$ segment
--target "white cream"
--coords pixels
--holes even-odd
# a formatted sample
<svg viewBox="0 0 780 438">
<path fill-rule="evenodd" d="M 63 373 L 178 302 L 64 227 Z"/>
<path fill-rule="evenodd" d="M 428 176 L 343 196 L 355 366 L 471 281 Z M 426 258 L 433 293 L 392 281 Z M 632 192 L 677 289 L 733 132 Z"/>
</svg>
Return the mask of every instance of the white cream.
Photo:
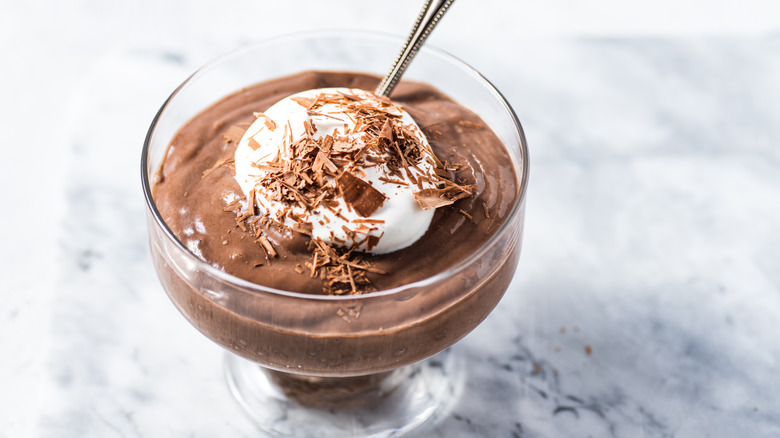
<svg viewBox="0 0 780 438">
<path fill-rule="evenodd" d="M 285 137 L 289 144 L 291 130 L 293 143 L 306 134 L 305 120 L 315 127 L 314 138 L 351 132 L 355 126 L 355 114 L 344 113 L 347 109 L 344 105 L 328 103 L 318 107 L 314 115 L 292 98 L 315 98 L 319 95 L 343 93 L 357 96 L 375 106 L 385 105 L 372 94 L 363 90 L 340 88 L 327 88 L 305 91 L 283 99 L 272 106 L 256 119 L 243 136 L 235 152 L 236 180 L 247 197 L 254 188 L 258 211 L 274 216 L 279 210 L 289 209 L 312 225 L 312 236 L 337 246 L 338 241 L 332 241 L 330 236 L 352 244 L 342 226 L 353 230 L 365 219 L 372 220 L 371 227 L 375 228 L 369 234 L 380 238 L 377 244 L 369 251 L 373 253 L 387 253 L 407 247 L 419 239 L 429 228 L 435 209 L 422 210 L 413 195 L 421 189 L 409 179 L 404 171 L 401 176 L 395 175 L 391 179 L 403 181 L 407 184 L 390 183 L 379 179 L 390 175 L 386 164 L 380 164 L 372 167 L 361 161 L 355 165 L 360 178 L 369 183 L 386 197 L 384 203 L 368 218 L 364 218 L 348 207 L 341 196 L 336 197 L 342 219 L 329 209 L 320 206 L 308 213 L 301 207 L 288 205 L 270 200 L 268 191 L 260 182 L 267 173 L 259 168 L 258 164 L 270 163 L 278 158 L 289 160 L 285 146 Z M 416 177 L 420 175 L 433 175 L 435 158 L 425 136 L 408 113 L 395 104 L 383 110 L 401 115 L 401 123 L 419 139 L 423 146 L 423 156 L 416 168 L 410 167 L 409 171 Z M 350 136 L 351 142 L 362 142 L 362 133 Z M 295 222 L 288 217 L 283 224 L 291 228 Z M 250 146 L 250 138 L 261 145 L 255 149 Z M 434 188 L 433 183 L 423 183 L 422 188 Z M 367 250 L 364 243 L 359 249 Z M 266 123 L 268 118 L 274 123 Z"/>
</svg>

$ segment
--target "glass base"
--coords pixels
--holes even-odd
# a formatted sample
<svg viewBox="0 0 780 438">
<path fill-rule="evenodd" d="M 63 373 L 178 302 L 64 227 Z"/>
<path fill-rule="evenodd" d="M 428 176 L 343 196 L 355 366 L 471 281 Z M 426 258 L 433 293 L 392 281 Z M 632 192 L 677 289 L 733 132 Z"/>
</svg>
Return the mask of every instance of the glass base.
<svg viewBox="0 0 780 438">
<path fill-rule="evenodd" d="M 448 349 L 424 361 L 388 372 L 374 375 L 340 378 L 307 377 L 269 370 L 231 353 L 227 353 L 225 364 L 226 376 L 231 392 L 256 424 L 273 437 L 398 437 L 422 426 L 431 424 L 448 413 L 459 398 L 464 385 L 464 376 L 461 358 Z"/>
</svg>

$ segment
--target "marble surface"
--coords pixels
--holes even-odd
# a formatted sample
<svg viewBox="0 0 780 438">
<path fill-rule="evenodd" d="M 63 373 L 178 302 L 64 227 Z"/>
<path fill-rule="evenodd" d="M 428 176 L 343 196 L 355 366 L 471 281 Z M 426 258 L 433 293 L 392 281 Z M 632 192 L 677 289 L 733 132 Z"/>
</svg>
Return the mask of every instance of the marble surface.
<svg viewBox="0 0 780 438">
<path fill-rule="evenodd" d="M 523 256 L 511 288 L 492 316 L 454 348 L 466 358 L 469 373 L 465 393 L 451 413 L 423 435 L 435 437 L 780 437 L 780 155 L 780 26 L 758 13 L 763 32 L 708 23 L 700 37 L 664 28 L 658 15 L 658 35 L 631 35 L 602 16 L 603 34 L 584 28 L 575 35 L 552 25 L 535 33 L 513 27 L 507 13 L 495 27 L 479 15 L 479 38 L 461 31 L 479 11 L 474 4 L 458 3 L 430 41 L 475 65 L 506 94 L 524 125 L 531 151 L 531 175 Z M 119 3 L 110 10 L 100 2 L 79 1 L 64 5 L 48 1 L 48 11 L 35 16 L 37 4 L 15 6 L 0 22 L 7 44 L 13 61 L 3 66 L 2 133 L 9 158 L 0 163 L 3 198 L 16 207 L 2 215 L 2 253 L 4 305 L 0 305 L 0 437 L 262 436 L 242 413 L 223 382 L 221 350 L 190 327 L 169 302 L 156 279 L 148 254 L 139 171 L 140 148 L 148 125 L 162 101 L 191 71 L 215 56 L 246 43 L 289 30 L 306 30 L 314 19 L 253 21 L 240 13 L 252 2 L 238 2 L 223 14 L 211 12 L 216 2 L 199 2 L 181 12 L 182 2 Z M 404 0 L 378 24 L 345 26 L 403 33 L 418 3 Z M 366 2 L 348 13 L 357 20 L 376 13 Z M 311 14 L 321 16 L 330 11 L 311 1 Z M 281 6 L 274 14 L 292 14 L 293 6 Z M 37 165 L 29 176 L 30 150 Z M 555 7 L 539 17 L 555 17 Z M 565 12 L 567 2 L 551 3 Z M 37 190 L 32 204 L 26 193 Z"/>
</svg>

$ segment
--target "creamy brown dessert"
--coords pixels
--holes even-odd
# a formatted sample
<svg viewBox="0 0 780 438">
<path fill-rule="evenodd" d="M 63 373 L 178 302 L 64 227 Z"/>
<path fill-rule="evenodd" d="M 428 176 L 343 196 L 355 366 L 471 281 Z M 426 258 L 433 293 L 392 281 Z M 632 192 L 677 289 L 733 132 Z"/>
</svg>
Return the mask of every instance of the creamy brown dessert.
<svg viewBox="0 0 780 438">
<path fill-rule="evenodd" d="M 263 231 L 276 254 L 271 258 L 263 244 L 237 226 L 235 211 L 226 211 L 226 199 L 246 198 L 234 179 L 235 171 L 229 164 L 233 158 L 238 141 L 228 133 L 232 127 L 249 125 L 255 118 L 254 113 L 261 112 L 282 98 L 302 90 L 333 86 L 372 89 L 377 81 L 375 77 L 346 73 L 318 73 L 310 72 L 254 86 L 221 101 L 188 123 L 171 142 L 173 146 L 161 171 L 161 181 L 155 186 L 155 200 L 164 220 L 181 241 L 191 248 L 196 245 L 201 258 L 235 276 L 276 289 L 321 294 L 322 280 L 311 276 L 312 251 L 307 247 L 310 240 L 308 235 L 272 226 L 264 227 Z M 503 145 L 476 115 L 454 103 L 431 87 L 423 84 L 402 83 L 392 98 L 403 105 L 424 131 L 438 158 L 449 165 L 448 178 L 465 186 L 474 186 L 474 195 L 437 209 L 428 231 L 419 241 L 409 247 L 387 254 L 363 256 L 373 268 L 367 275 L 375 290 L 388 289 L 428 277 L 451 266 L 482 245 L 502 223 L 517 195 L 517 180 Z"/>
<path fill-rule="evenodd" d="M 340 300 L 309 300 L 284 295 L 227 290 L 233 287 L 204 275 L 183 279 L 164 257 L 156 257 L 158 273 L 174 303 L 199 330 L 228 349 L 273 369 L 314 376 L 350 376 L 378 373 L 418 361 L 453 344 L 480 323 L 499 301 L 512 277 L 520 250 L 515 241 L 496 244 L 474 263 L 452 275 L 394 295 Z M 318 272 L 309 234 L 267 222 L 244 229 L 247 209 L 225 201 L 247 198 L 236 182 L 232 163 L 237 143 L 234 127 L 249 125 L 272 104 L 296 92 L 330 86 L 372 90 L 380 79 L 357 73 L 307 72 L 251 86 L 218 102 L 185 124 L 174 138 L 154 188 L 155 203 L 164 221 L 178 239 L 201 259 L 238 278 L 278 290 L 315 294 L 330 293 L 327 276 Z M 359 273 L 361 292 L 389 290 L 431 277 L 452 267 L 482 247 L 495 234 L 519 200 L 518 178 L 504 145 L 479 117 L 424 83 L 402 82 L 391 97 L 408 111 L 426 135 L 449 180 L 468 191 L 468 195 L 435 210 L 429 230 L 412 245 L 382 255 L 353 251 L 348 259 L 359 266 L 348 268 Z M 507 235 L 510 240 L 519 238 L 520 224 Z M 351 293 L 348 288 L 335 289 L 336 293 Z"/>
</svg>

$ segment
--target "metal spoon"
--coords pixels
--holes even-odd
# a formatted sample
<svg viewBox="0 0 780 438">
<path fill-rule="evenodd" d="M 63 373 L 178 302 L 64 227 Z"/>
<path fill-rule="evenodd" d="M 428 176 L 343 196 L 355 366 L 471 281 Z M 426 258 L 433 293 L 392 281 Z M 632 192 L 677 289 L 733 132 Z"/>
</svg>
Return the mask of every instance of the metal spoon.
<svg viewBox="0 0 780 438">
<path fill-rule="evenodd" d="M 405 71 L 417 52 L 454 0 L 426 0 L 426 1 L 418 17 L 400 52 L 396 58 L 390 70 L 375 90 L 375 94 L 383 96 L 389 96 L 399 81 L 402 75 Z"/>
</svg>

